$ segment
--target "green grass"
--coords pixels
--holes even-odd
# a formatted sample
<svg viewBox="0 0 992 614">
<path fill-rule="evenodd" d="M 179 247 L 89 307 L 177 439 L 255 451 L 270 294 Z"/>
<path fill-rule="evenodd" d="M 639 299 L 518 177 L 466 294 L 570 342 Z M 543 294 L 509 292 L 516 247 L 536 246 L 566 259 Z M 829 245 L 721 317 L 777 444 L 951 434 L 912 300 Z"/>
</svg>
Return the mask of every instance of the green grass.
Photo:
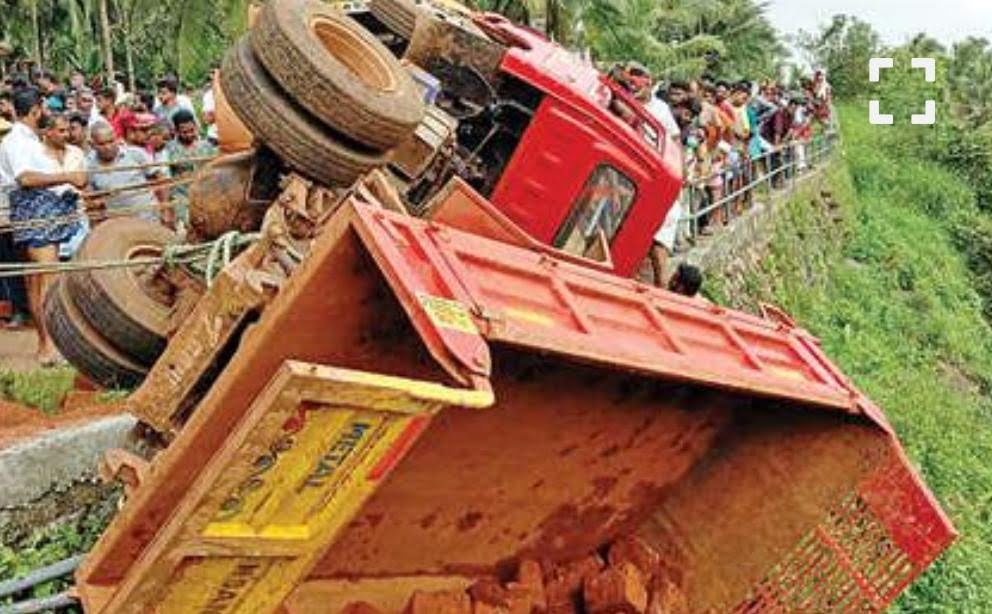
<svg viewBox="0 0 992 614">
<path fill-rule="evenodd" d="M 983 222 L 970 189 L 959 178 L 930 162 L 889 157 L 878 128 L 868 126 L 861 107 L 842 110 L 844 153 L 828 172 L 827 182 L 845 217 L 836 225 L 806 198 L 794 198 L 778 228 L 761 271 L 752 274 L 743 285 L 749 296 L 736 296 L 718 281 L 712 293 L 743 305 L 762 298 L 779 304 L 822 339 L 826 351 L 889 416 L 910 455 L 960 531 L 960 540 L 896 603 L 895 612 L 992 613 L 992 397 L 992 330 L 983 315 L 983 302 L 961 238 Z"/>
<path fill-rule="evenodd" d="M 0 371 L 0 398 L 39 409 L 47 413 L 54 413 L 59 407 L 65 394 L 72 389 L 75 371 L 67 367 L 39 369 L 27 372 Z"/>
<path fill-rule="evenodd" d="M 39 568 L 87 551 L 91 548 L 107 525 L 115 510 L 117 498 L 111 497 L 83 507 L 72 519 L 54 525 L 38 528 L 27 538 L 19 543 L 0 545 L 0 580 L 19 578 Z M 39 584 L 24 593 L 14 597 L 0 598 L 0 612 L 4 605 L 27 599 L 54 595 L 71 587 L 73 582 L 70 575 Z M 71 611 L 81 611 L 77 608 Z"/>
</svg>

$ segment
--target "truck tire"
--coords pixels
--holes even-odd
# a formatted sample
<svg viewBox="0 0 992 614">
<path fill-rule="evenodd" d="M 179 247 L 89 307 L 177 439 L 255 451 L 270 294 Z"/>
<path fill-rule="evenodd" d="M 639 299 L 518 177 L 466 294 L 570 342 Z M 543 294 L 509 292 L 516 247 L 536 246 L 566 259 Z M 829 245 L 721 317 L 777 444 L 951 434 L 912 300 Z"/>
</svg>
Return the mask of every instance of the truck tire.
<svg viewBox="0 0 992 614">
<path fill-rule="evenodd" d="M 417 3 L 413 0 L 371 0 L 368 4 L 369 11 L 385 26 L 392 32 L 408 41 L 413 35 L 418 7 Z"/>
<path fill-rule="evenodd" d="M 90 380 L 107 389 L 130 389 L 136 387 L 143 379 L 147 371 L 108 343 L 82 316 L 74 303 L 67 289 L 66 278 L 60 278 L 51 285 L 44 301 L 44 318 L 47 330 L 56 346 L 69 363 Z"/>
<path fill-rule="evenodd" d="M 67 277 L 66 289 L 84 319 L 97 330 L 115 348 L 138 364 L 147 367 L 152 365 L 165 349 L 169 327 L 170 305 L 166 296 L 153 293 L 138 276 L 139 270 L 132 268 L 109 268 L 77 272 Z M 117 218 L 102 223 L 95 227 L 80 249 L 78 257 L 82 260 L 112 261 L 161 256 L 163 248 L 176 237 L 173 233 L 156 222 L 135 218 Z"/>
<path fill-rule="evenodd" d="M 376 151 L 387 151 L 402 142 L 412 133 L 423 117 L 424 108 L 412 78 L 387 48 L 360 24 L 340 11 L 319 0 L 273 0 L 266 4 L 250 34 L 253 50 L 272 78 L 298 103 L 333 130 Z"/>
<path fill-rule="evenodd" d="M 356 151 L 344 144 L 329 130 L 322 126 L 282 92 L 253 55 L 249 41 L 246 36 L 229 50 L 222 64 L 221 83 L 226 96 L 235 112 L 255 136 L 280 156 L 286 164 L 317 181 L 329 185 L 350 185 L 360 175 L 387 162 L 386 154 Z"/>
</svg>

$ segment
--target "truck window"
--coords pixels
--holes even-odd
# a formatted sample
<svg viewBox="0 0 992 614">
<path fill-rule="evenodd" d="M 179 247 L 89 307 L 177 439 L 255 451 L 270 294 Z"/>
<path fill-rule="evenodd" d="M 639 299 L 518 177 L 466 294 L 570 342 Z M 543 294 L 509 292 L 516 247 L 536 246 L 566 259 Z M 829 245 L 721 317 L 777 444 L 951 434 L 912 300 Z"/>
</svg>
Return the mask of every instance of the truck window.
<svg viewBox="0 0 992 614">
<path fill-rule="evenodd" d="M 636 190 L 634 183 L 614 167 L 602 164 L 594 170 L 585 184 L 568 217 L 556 236 L 555 246 L 563 250 L 580 256 L 589 257 L 591 252 L 596 246 L 600 230 L 606 240 L 611 242 L 622 224 L 635 198 Z"/>
</svg>

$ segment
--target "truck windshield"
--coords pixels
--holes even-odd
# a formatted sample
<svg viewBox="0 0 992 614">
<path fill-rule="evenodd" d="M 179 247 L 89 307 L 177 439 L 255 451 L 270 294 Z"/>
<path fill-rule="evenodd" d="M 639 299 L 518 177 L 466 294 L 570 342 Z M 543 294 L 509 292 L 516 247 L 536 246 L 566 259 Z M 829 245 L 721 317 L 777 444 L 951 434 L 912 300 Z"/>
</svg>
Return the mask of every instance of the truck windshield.
<svg viewBox="0 0 992 614">
<path fill-rule="evenodd" d="M 585 184 L 568 217 L 556 236 L 555 246 L 576 255 L 587 256 L 595 249 L 600 232 L 607 241 L 611 241 L 621 226 L 635 198 L 636 190 L 634 183 L 614 167 L 602 164 L 594 170 Z"/>
</svg>

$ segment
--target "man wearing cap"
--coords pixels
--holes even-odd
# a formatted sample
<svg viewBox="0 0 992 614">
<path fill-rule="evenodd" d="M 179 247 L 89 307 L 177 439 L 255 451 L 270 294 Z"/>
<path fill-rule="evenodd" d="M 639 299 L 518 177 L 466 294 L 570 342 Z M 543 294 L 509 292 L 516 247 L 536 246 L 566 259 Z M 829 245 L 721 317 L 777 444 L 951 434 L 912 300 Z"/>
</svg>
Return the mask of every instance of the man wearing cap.
<svg viewBox="0 0 992 614">
<path fill-rule="evenodd" d="M 122 126 L 124 131 L 124 140 L 130 146 L 144 150 L 148 149 L 149 132 L 158 122 L 158 118 L 154 115 L 150 113 L 129 113 L 122 122 Z"/>
</svg>

